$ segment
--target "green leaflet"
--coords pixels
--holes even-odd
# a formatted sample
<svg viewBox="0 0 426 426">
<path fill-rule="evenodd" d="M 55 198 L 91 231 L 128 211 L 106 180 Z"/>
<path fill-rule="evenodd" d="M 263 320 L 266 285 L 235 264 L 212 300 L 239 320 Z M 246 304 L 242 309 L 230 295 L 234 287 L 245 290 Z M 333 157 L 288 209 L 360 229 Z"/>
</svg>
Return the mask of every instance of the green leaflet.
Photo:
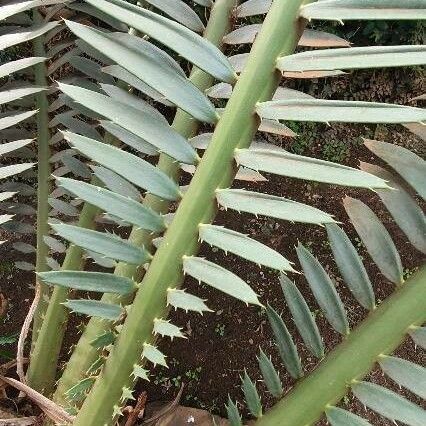
<svg viewBox="0 0 426 426">
<path fill-rule="evenodd" d="M 273 217 L 284 220 L 295 222 L 318 224 L 330 223 L 335 221 L 330 215 L 310 206 L 280 197 L 238 189 L 220 189 L 216 191 L 216 196 L 218 203 L 227 209 L 229 208 L 234 210 L 247 212 L 257 215 L 261 215 Z"/>
<path fill-rule="evenodd" d="M 136 77 L 125 69 L 117 65 L 112 65 L 103 68 L 103 72 L 111 75 L 127 83 L 149 97 L 158 102 L 164 105 L 174 107 L 173 103 L 169 101 L 160 93 L 154 89 L 149 86 L 141 80 Z"/>
<path fill-rule="evenodd" d="M 67 6 L 72 9 L 94 17 L 107 24 L 113 28 L 123 32 L 128 32 L 129 29 L 127 25 L 124 24 L 118 20 L 112 17 L 96 8 L 86 3 L 79 3 L 73 2 Z"/>
<path fill-rule="evenodd" d="M 94 61 L 85 57 L 76 56 L 72 56 L 68 62 L 77 70 L 88 77 L 91 78 L 100 83 L 109 84 L 114 84 L 114 79 L 110 75 L 103 73 L 101 69 L 101 65 Z"/>
<path fill-rule="evenodd" d="M 155 118 L 150 114 L 145 113 L 105 95 L 76 86 L 65 85 L 59 82 L 60 89 L 67 95 L 79 103 L 93 111 L 109 119 L 145 140 L 158 148 L 159 150 L 184 163 L 193 164 L 198 161 L 198 156 L 195 151 L 189 144 L 186 139 L 181 136 L 162 120 Z"/>
<path fill-rule="evenodd" d="M 424 426 L 426 423 L 426 411 L 395 393 L 385 388 L 373 383 L 363 382 L 358 382 L 352 386 L 352 391 L 357 398 L 363 404 L 384 417 L 394 421 L 400 421 L 411 426 Z"/>
<path fill-rule="evenodd" d="M 10 1 L 0 7 L 0 21 L 12 16 L 32 9 L 41 6 L 47 6 L 64 3 L 68 0 L 16 0 L 14 1 Z"/>
<path fill-rule="evenodd" d="M 361 169 L 385 179 L 394 190 L 386 190 L 376 189 L 377 193 L 395 221 L 405 234 L 413 245 L 421 252 L 426 253 L 426 225 L 425 216 L 422 210 L 413 197 L 406 191 L 397 178 L 393 174 L 378 166 L 361 162 Z"/>
<path fill-rule="evenodd" d="M 265 384 L 268 390 L 275 398 L 279 398 L 282 396 L 283 392 L 282 384 L 279 375 L 274 366 L 270 358 L 265 354 L 260 347 L 260 353 L 258 358 L 259 367 L 261 371 Z"/>
<path fill-rule="evenodd" d="M 242 389 L 249 409 L 251 413 L 254 417 L 258 418 L 262 416 L 262 406 L 260 398 L 257 389 L 255 385 L 244 369 L 244 376 L 242 379 Z"/>
<path fill-rule="evenodd" d="M 424 0 L 406 0 L 403 2 L 397 0 L 329 0 L 327 1 L 322 1 L 309 4 L 301 8 L 301 16 L 309 20 L 313 19 L 332 20 L 340 21 L 347 20 L 417 20 L 426 19 L 426 9 Z"/>
<path fill-rule="evenodd" d="M 149 262 L 152 257 L 144 248 L 140 248 L 112 234 L 90 230 L 76 226 L 61 224 L 51 224 L 52 228 L 56 231 L 58 235 L 84 249 L 93 251 L 104 256 L 115 260 L 119 260 L 128 263 L 138 265 Z"/>
<path fill-rule="evenodd" d="M 265 14 L 268 12 L 270 7 L 272 3 L 272 0 L 247 0 L 237 7 L 236 12 L 236 16 L 240 18 L 258 15 Z"/>
<path fill-rule="evenodd" d="M 4 50 L 13 46 L 30 41 L 46 33 L 54 28 L 59 25 L 59 21 L 52 21 L 54 22 L 49 22 L 42 25 L 35 25 L 31 27 L 25 28 L 19 28 L 14 30 L 10 33 L 5 34 L 0 36 L 0 50 Z"/>
<path fill-rule="evenodd" d="M 201 258 L 193 256 L 189 257 L 185 256 L 183 259 L 183 267 L 184 273 L 189 275 L 201 282 L 202 281 L 212 287 L 248 304 L 253 304 L 262 306 L 256 294 L 249 285 L 236 275 L 224 268 L 220 266 Z"/>
<path fill-rule="evenodd" d="M 277 59 L 277 67 L 281 72 L 290 71 L 297 72 L 327 70 L 338 70 L 359 69 L 422 65 L 426 63 L 426 47 L 415 45 L 403 45 L 399 46 L 385 46 L 357 47 L 320 50 L 298 53 Z"/>
<path fill-rule="evenodd" d="M 64 253 L 66 250 L 66 245 L 61 242 L 58 240 L 46 234 L 43 238 L 44 241 L 51 251 L 58 253 Z"/>
<path fill-rule="evenodd" d="M 245 235 L 223 227 L 207 224 L 199 224 L 199 236 L 200 240 L 228 252 L 228 251 L 257 264 L 282 271 L 294 271 L 289 261 L 277 252 L 265 245 Z"/>
<path fill-rule="evenodd" d="M 150 114 L 154 118 L 159 120 L 168 125 L 167 119 L 155 108 L 146 101 L 114 85 L 106 84 L 100 84 L 102 90 L 112 98 L 122 103 L 130 106 L 145 113 Z"/>
<path fill-rule="evenodd" d="M 137 6 L 132 5 L 120 0 L 87 0 L 87 2 L 134 28 L 155 39 L 176 52 L 201 69 L 222 81 L 233 83 L 236 79 L 235 74 L 225 55 L 215 46 L 202 37 L 181 25 L 159 15 Z"/>
<path fill-rule="evenodd" d="M 231 399 L 229 395 L 228 396 L 228 402 L 226 405 L 227 415 L 230 425 L 231 426 L 242 426 L 242 421 L 238 409 L 236 405 Z"/>
<path fill-rule="evenodd" d="M 0 156 L 19 149 L 33 142 L 33 139 L 26 139 L 22 140 L 19 140 L 11 142 L 6 143 L 2 143 L 0 146 Z"/>
<path fill-rule="evenodd" d="M 78 36 L 97 49 L 103 52 L 114 61 L 163 95 L 169 100 L 199 120 L 214 123 L 218 120 L 214 107 L 205 95 L 201 92 L 174 66 L 169 65 L 171 60 L 164 60 L 165 53 L 161 51 L 150 43 L 140 38 L 127 34 L 110 34 L 67 20 L 68 27 Z"/>
<path fill-rule="evenodd" d="M 109 133 L 110 133 L 122 142 L 127 145 L 133 148 L 142 153 L 150 156 L 154 156 L 158 155 L 158 149 L 153 146 L 147 142 L 143 139 L 130 132 L 122 127 L 116 124 L 106 120 L 101 120 L 100 125 Z"/>
<path fill-rule="evenodd" d="M 58 186 L 72 193 L 79 198 L 89 203 L 98 207 L 104 211 L 138 227 L 155 232 L 159 232 L 165 230 L 165 223 L 161 216 L 149 208 L 134 200 L 103 188 L 83 182 L 65 178 L 57 178 Z"/>
<path fill-rule="evenodd" d="M 26 163 L 22 164 L 17 164 L 6 166 L 0 167 L 0 179 L 3 179 L 23 172 L 31 168 L 36 164 L 34 163 Z"/>
<path fill-rule="evenodd" d="M 329 423 L 333 426 L 372 426 L 369 422 L 358 416 L 343 409 L 336 407 L 330 407 L 326 409 L 326 416 Z"/>
<path fill-rule="evenodd" d="M 345 309 L 343 304 L 330 278 L 316 258 L 300 243 L 296 249 L 297 254 L 307 281 L 319 305 L 328 321 L 336 331 L 343 335 L 349 334 L 349 326 Z"/>
<path fill-rule="evenodd" d="M 130 198 L 137 201 L 141 201 L 142 197 L 138 190 L 129 182 L 114 172 L 110 170 L 100 166 L 90 166 L 94 172 L 95 176 L 103 182 L 108 189 L 115 193 L 119 193 L 127 198 Z"/>
<path fill-rule="evenodd" d="M 90 342 L 91 346 L 97 349 L 103 348 L 108 346 L 114 343 L 116 336 L 111 332 L 109 331 L 102 334 Z"/>
<path fill-rule="evenodd" d="M 89 377 L 80 381 L 75 385 L 66 391 L 65 395 L 68 400 L 71 401 L 81 400 L 84 396 L 87 391 L 91 388 L 95 381 L 95 377 Z"/>
<path fill-rule="evenodd" d="M 15 88 L 10 90 L 6 90 L 0 91 L 0 105 L 4 105 L 25 97 L 33 95 L 46 90 L 46 88 L 38 86 L 27 86 L 29 87 Z"/>
<path fill-rule="evenodd" d="M 214 312 L 206 306 L 203 300 L 196 296 L 188 293 L 184 290 L 170 288 L 167 292 L 167 304 L 172 306 L 176 309 L 182 309 L 186 311 L 186 312 L 191 311 L 197 312 L 201 314 L 204 312 Z"/>
<path fill-rule="evenodd" d="M 310 47 L 318 47 L 316 48 L 325 47 L 345 47 L 350 46 L 350 42 L 340 37 L 330 33 L 322 31 L 307 29 L 305 29 L 298 43 L 299 46 Z"/>
<path fill-rule="evenodd" d="M 349 101 L 324 100 L 316 99 L 311 100 L 300 99 L 299 100 L 277 101 L 262 102 L 257 105 L 256 111 L 261 118 L 280 120 L 299 121 L 326 122 L 324 123 L 337 122 L 370 123 L 399 123 L 420 122 L 426 120 L 426 111 L 423 109 L 398 105 L 371 102 Z"/>
<path fill-rule="evenodd" d="M 149 381 L 148 370 L 143 369 L 142 367 L 136 364 L 135 364 L 133 368 L 132 374 L 136 380 L 138 378 Z"/>
<path fill-rule="evenodd" d="M 318 328 L 311 312 L 303 296 L 293 282 L 284 275 L 282 273 L 280 280 L 281 285 L 286 301 L 291 313 L 296 326 L 306 346 L 311 353 L 318 358 L 322 358 L 324 355 L 324 345 Z"/>
<path fill-rule="evenodd" d="M 384 180 L 366 172 L 331 162 L 294 154 L 283 151 L 264 149 L 237 149 L 235 152 L 236 163 L 257 171 L 263 171 L 289 177 L 346 186 L 360 187 L 365 188 L 389 188 Z"/>
<path fill-rule="evenodd" d="M 248 24 L 250 25 L 245 25 L 235 29 L 226 35 L 223 39 L 223 43 L 231 45 L 248 44 L 253 43 L 263 24 Z"/>
<path fill-rule="evenodd" d="M 73 312 L 90 316 L 98 317 L 104 319 L 114 321 L 118 320 L 122 315 L 124 311 L 120 306 L 101 302 L 93 300 L 69 300 L 62 304 Z"/>
<path fill-rule="evenodd" d="M 303 376 L 303 370 L 297 349 L 287 328 L 283 320 L 273 308 L 269 304 L 266 309 L 268 319 L 274 334 L 276 344 L 285 367 L 291 376 L 296 379 Z"/>
<path fill-rule="evenodd" d="M 38 113 L 36 112 L 38 111 L 27 111 L 25 112 L 6 116 L 2 118 L 0 118 L 0 130 L 4 130 L 5 129 L 13 126 L 23 121 L 28 119 Z"/>
<path fill-rule="evenodd" d="M 396 284 L 402 283 L 403 279 L 403 270 L 401 260 L 398 252 L 388 231 L 373 211 L 366 205 L 362 201 L 348 197 L 346 197 L 343 202 L 346 211 L 352 223 L 370 255 L 384 276 L 392 282 Z"/>
<path fill-rule="evenodd" d="M 193 9 L 182 1 L 180 0 L 146 0 L 146 2 L 152 5 L 158 9 L 162 11 L 181 24 L 196 32 L 200 33 L 204 31 L 205 28 L 203 23 Z"/>
<path fill-rule="evenodd" d="M 423 348 L 424 349 L 426 349 L 426 327 L 416 327 L 413 329 L 409 329 L 409 333 L 415 344 Z"/>
<path fill-rule="evenodd" d="M 379 364 L 384 373 L 397 383 L 399 386 L 403 386 L 424 399 L 426 398 L 426 368 L 403 359 L 390 356 L 383 356 L 379 358 Z"/>
<path fill-rule="evenodd" d="M 64 132 L 64 138 L 71 143 L 71 145 L 83 154 L 107 168 L 127 179 L 132 183 L 162 198 L 169 200 L 176 200 L 180 198 L 180 193 L 178 185 L 170 178 L 161 171 L 147 162 L 133 155 L 123 151 L 118 148 L 72 133 Z"/>
<path fill-rule="evenodd" d="M 28 57 L 30 58 L 25 58 L 13 61 L 0 65 L 0 78 L 10 75 L 14 73 L 44 62 L 48 58 L 40 57 Z"/>
<path fill-rule="evenodd" d="M 53 209 L 62 214 L 73 217 L 78 217 L 79 215 L 79 210 L 74 206 L 60 199 L 50 198 L 48 198 L 48 203 Z"/>
<path fill-rule="evenodd" d="M 167 368 L 168 367 L 166 361 L 164 354 L 154 346 L 146 343 L 143 346 L 143 350 L 142 357 L 147 359 L 153 363 L 154 367 L 158 364 L 163 366 Z"/>
<path fill-rule="evenodd" d="M 39 278 L 46 283 L 74 289 L 104 293 L 128 294 L 132 292 L 136 289 L 136 285 L 131 279 L 107 273 L 93 272 L 67 271 L 51 271 L 47 272 L 38 273 Z"/>
<path fill-rule="evenodd" d="M 371 310 L 375 308 L 375 295 L 369 278 L 362 261 L 355 248 L 346 234 L 337 224 L 327 224 L 326 229 L 331 248 L 337 265 L 346 285 L 360 304 L 367 309 Z"/>
<path fill-rule="evenodd" d="M 162 336 L 162 337 L 166 336 L 170 337 L 171 340 L 176 337 L 181 338 L 186 338 L 186 336 L 181 332 L 181 328 L 180 328 L 166 320 L 160 319 L 155 319 L 154 321 L 153 332 L 154 334 L 158 334 Z"/>
<path fill-rule="evenodd" d="M 364 140 L 364 143 L 368 149 L 387 163 L 405 179 L 419 194 L 424 199 L 426 199 L 426 187 L 424 184 L 426 176 L 426 162 L 409 150 L 400 146 L 379 141 L 373 140 Z"/>
</svg>

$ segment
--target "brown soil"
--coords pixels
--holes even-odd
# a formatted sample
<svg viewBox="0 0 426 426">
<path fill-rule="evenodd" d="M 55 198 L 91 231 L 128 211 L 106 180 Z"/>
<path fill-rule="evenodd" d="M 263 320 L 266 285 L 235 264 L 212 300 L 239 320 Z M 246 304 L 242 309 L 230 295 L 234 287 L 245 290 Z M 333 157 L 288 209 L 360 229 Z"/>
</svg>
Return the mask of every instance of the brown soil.
<svg viewBox="0 0 426 426">
<path fill-rule="evenodd" d="M 142 383 L 139 388 L 147 391 L 149 401 L 173 399 L 182 383 L 186 384 L 183 399 L 183 404 L 208 409 L 216 413 L 224 414 L 223 406 L 228 394 L 242 403 L 239 377 L 245 369 L 257 383 L 265 407 L 271 406 L 273 401 L 265 390 L 256 361 L 259 346 L 274 359 L 275 365 L 281 365 L 265 315 L 256 308 L 247 308 L 239 302 L 188 278 L 184 286 L 188 291 L 208 300 L 208 306 L 216 312 L 202 316 L 178 311 L 171 314 L 172 322 L 182 327 L 188 336 L 187 340 L 162 341 L 159 348 L 168 355 L 169 369 L 155 368 L 150 384 Z M 332 276 L 347 308 L 352 328 L 364 318 L 367 312 L 358 305 L 339 278 L 323 229 L 317 227 L 288 223 L 268 218 L 221 211 L 215 223 L 240 231 L 269 245 L 297 264 L 294 247 L 299 241 L 312 250 Z M 382 219 L 398 247 L 406 273 L 410 273 L 425 261 L 422 255 L 413 248 L 387 213 L 377 196 L 372 192 L 320 185 L 268 175 L 269 182 L 254 184 L 236 183 L 234 186 L 282 196 L 334 213 L 354 242 L 357 235 L 348 222 L 340 200 L 346 195 L 359 198 L 368 204 Z M 360 143 L 360 136 L 373 137 L 407 147 L 424 157 L 421 142 L 401 126 L 313 125 L 301 128 L 301 138 L 295 141 L 271 137 L 267 139 L 292 151 L 321 158 L 337 156 L 346 164 L 357 166 L 359 160 L 378 162 Z M 401 102 L 407 104 L 412 97 L 423 93 L 421 77 L 413 72 L 389 70 L 383 72 L 357 73 L 354 79 L 325 80 L 308 86 L 313 95 L 331 98 Z M 203 245 L 201 255 L 231 270 L 247 281 L 261 297 L 262 301 L 271 303 L 283 316 L 296 341 L 306 373 L 313 370 L 318 362 L 304 349 L 283 302 L 283 296 L 275 273 Z M 8 300 L 7 311 L 0 323 L 0 337 L 18 332 L 28 309 L 33 293 L 34 274 L 17 270 L 12 266 L 17 256 L 5 245 L 0 247 L 0 266 L 1 292 Z M 378 301 L 384 300 L 393 290 L 393 285 L 385 280 L 360 243 L 359 249 L 375 289 Z M 344 402 L 351 410 L 368 418 L 373 425 L 382 426 L 394 424 L 367 411 L 350 396 Z M 399 356 L 424 365 L 426 354 L 407 340 L 398 351 Z M 318 314 L 317 319 L 328 352 L 341 341 L 340 335 L 332 331 L 322 316 Z M 307 299 L 311 309 L 316 310 L 317 306 L 303 277 L 294 276 L 295 281 Z M 295 383 L 282 368 L 280 372 L 286 391 Z M 370 374 L 375 383 L 389 383 L 378 370 Z M 9 350 L 12 357 L 15 349 L 13 344 L 0 349 Z M 8 360 L 2 351 L 0 362 Z M 19 407 L 21 413 L 26 414 L 25 408 Z M 409 397 L 415 400 L 414 395 L 404 392 Z"/>
</svg>

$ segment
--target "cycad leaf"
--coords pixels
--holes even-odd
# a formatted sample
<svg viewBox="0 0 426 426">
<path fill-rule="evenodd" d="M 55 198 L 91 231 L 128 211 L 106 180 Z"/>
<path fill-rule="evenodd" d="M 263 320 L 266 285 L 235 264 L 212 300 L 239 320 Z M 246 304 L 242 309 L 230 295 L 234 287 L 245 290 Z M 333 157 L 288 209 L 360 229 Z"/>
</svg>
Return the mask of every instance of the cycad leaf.
<svg viewBox="0 0 426 426">
<path fill-rule="evenodd" d="M 226 35 L 223 39 L 223 43 L 231 45 L 246 44 L 250 44 L 254 42 L 255 38 L 260 30 L 263 24 L 249 24 L 251 25 L 246 25 L 238 28 L 232 31 Z"/>
<path fill-rule="evenodd" d="M 88 77 L 93 79 L 100 83 L 110 84 L 114 84 L 114 79 L 110 75 L 103 73 L 101 69 L 101 65 L 96 62 L 95 61 L 85 57 L 76 56 L 72 56 L 69 60 L 70 65 L 71 65 L 77 70 Z"/>
<path fill-rule="evenodd" d="M 100 208 L 104 211 L 118 217 L 124 221 L 140 227 L 140 228 L 158 232 L 165 229 L 165 224 L 163 219 L 157 213 L 138 202 L 130 198 L 123 196 L 111 191 L 86 183 L 66 178 L 57 178 L 58 185 L 68 191 L 85 201 Z"/>
<path fill-rule="evenodd" d="M 133 155 L 123 151 L 115 147 L 72 133 L 64 132 L 64 138 L 72 144 L 72 146 L 86 156 L 117 173 L 134 184 L 162 198 L 169 200 L 175 200 L 180 198 L 180 194 L 179 187 L 165 174 L 147 162 Z"/>
<path fill-rule="evenodd" d="M 286 368 L 291 376 L 296 379 L 303 376 L 303 372 L 300 359 L 296 347 L 286 326 L 283 320 L 273 308 L 268 304 L 266 311 L 267 311 L 268 319 L 274 334 L 276 343 L 282 360 Z"/>
<path fill-rule="evenodd" d="M 238 164 L 253 169 L 290 177 L 339 185 L 368 188 L 389 188 L 384 180 L 373 175 L 356 169 L 335 163 L 308 157 L 297 155 L 282 151 L 263 149 L 255 149 L 237 149 L 235 152 L 235 158 Z"/>
<path fill-rule="evenodd" d="M 137 135 L 158 148 L 159 150 L 184 163 L 195 164 L 198 160 L 198 156 L 194 150 L 184 138 L 163 121 L 156 118 L 151 115 L 143 112 L 107 96 L 75 86 L 59 84 L 62 91 L 77 102 L 109 119 L 124 128 Z"/>
<path fill-rule="evenodd" d="M 168 321 L 161 319 L 155 319 L 154 322 L 153 333 L 161 335 L 162 337 L 166 336 L 171 338 L 172 341 L 174 337 L 182 338 L 186 338 L 184 334 L 181 332 L 181 328 L 180 328 L 173 324 Z"/>
<path fill-rule="evenodd" d="M 96 177 L 102 181 L 105 186 L 113 192 L 118 193 L 126 197 L 137 201 L 141 201 L 142 197 L 138 190 L 129 182 L 114 172 L 110 170 L 100 166 L 91 166 L 92 170 L 93 170 Z"/>
<path fill-rule="evenodd" d="M 38 112 L 36 111 L 28 111 L 26 112 L 10 115 L 0 118 L 0 130 L 4 130 L 5 129 L 13 126 L 23 121 L 28 119 L 33 116 Z"/>
<path fill-rule="evenodd" d="M 349 334 L 349 326 L 345 309 L 343 304 L 329 276 L 318 261 L 300 242 L 296 250 L 306 278 L 315 297 L 324 314 L 328 321 L 336 331 L 344 335 Z"/>
<path fill-rule="evenodd" d="M 183 265 L 184 273 L 189 275 L 201 282 L 202 281 L 214 288 L 240 300 L 248 304 L 254 304 L 262 306 L 255 292 L 240 278 L 231 272 L 220 266 L 201 258 L 192 256 L 190 257 L 185 256 L 183 259 Z"/>
<path fill-rule="evenodd" d="M 51 250 L 54 252 L 60 253 L 64 253 L 66 251 L 66 247 L 63 243 L 56 239 L 48 235 L 43 236 L 43 240 L 49 248 Z"/>
<path fill-rule="evenodd" d="M 145 249 L 137 247 L 122 239 L 112 234 L 90 230 L 76 226 L 61 224 L 52 224 L 52 228 L 63 238 L 84 249 L 94 251 L 109 258 L 129 263 L 138 265 L 146 263 L 151 260 L 151 255 Z"/>
<path fill-rule="evenodd" d="M 395 393 L 385 388 L 375 384 L 366 382 L 360 382 L 352 385 L 352 391 L 354 394 L 361 402 L 363 404 L 384 417 L 394 421 L 400 421 L 410 426 L 424 426 L 426 423 L 426 411 Z"/>
<path fill-rule="evenodd" d="M 345 283 L 360 304 L 367 309 L 371 310 L 375 308 L 375 300 L 374 291 L 367 273 L 359 255 L 345 232 L 336 224 L 327 224 L 326 227 L 329 241 L 337 265 L 344 279 Z"/>
<path fill-rule="evenodd" d="M 396 145 L 374 140 L 364 140 L 364 143 L 368 149 L 387 163 L 403 177 L 419 194 L 424 199 L 426 199 L 426 187 L 424 184 L 426 177 L 426 162 L 409 150 L 403 147 Z"/>
<path fill-rule="evenodd" d="M 244 369 L 244 376 L 242 379 L 242 387 L 245 398 L 249 409 L 252 415 L 257 418 L 262 416 L 262 406 L 260 398 L 257 389 L 255 385 Z"/>
<path fill-rule="evenodd" d="M 322 339 L 315 321 L 311 312 L 303 296 L 293 282 L 284 275 L 281 275 L 280 280 L 281 285 L 286 301 L 291 313 L 296 326 L 305 344 L 311 353 L 318 358 L 322 358 L 324 355 L 324 347 Z"/>
<path fill-rule="evenodd" d="M 65 392 L 65 396 L 67 400 L 72 401 L 77 401 L 83 398 L 88 390 L 90 389 L 95 381 L 95 377 L 89 377 L 81 380 L 76 384 L 70 388 Z"/>
<path fill-rule="evenodd" d="M 229 395 L 228 396 L 228 401 L 226 405 L 227 416 L 230 424 L 230 426 L 242 426 L 242 421 L 238 409 L 236 405 L 231 399 Z"/>
<path fill-rule="evenodd" d="M 325 100 L 315 99 L 311 100 L 299 99 L 300 100 L 276 101 L 270 101 L 257 104 L 256 110 L 261 118 L 280 120 L 324 122 L 326 123 L 333 122 L 376 123 L 396 123 L 419 122 L 426 120 L 426 111 L 419 108 L 388 104 L 368 102 Z"/>
<path fill-rule="evenodd" d="M 22 164 L 18 164 L 0 167 L 0 179 L 3 179 L 23 172 L 33 167 L 35 163 L 26 163 Z"/>
<path fill-rule="evenodd" d="M 114 343 L 116 337 L 114 333 L 110 331 L 109 331 L 100 335 L 90 342 L 91 346 L 97 349 L 103 348 L 108 346 Z"/>
<path fill-rule="evenodd" d="M 384 276 L 392 282 L 399 285 L 403 280 L 403 270 L 401 260 L 397 249 L 388 231 L 373 211 L 366 205 L 362 201 L 348 197 L 344 198 L 344 206 L 351 221 L 370 255 Z"/>
<path fill-rule="evenodd" d="M 309 4 L 301 8 L 301 16 L 309 20 L 313 19 L 332 20 L 340 21 L 347 20 L 413 20 L 426 19 L 426 8 L 423 0 L 406 0 L 402 2 L 395 0 L 329 0 Z"/>
<path fill-rule="evenodd" d="M 369 422 L 358 416 L 352 413 L 340 408 L 336 407 L 329 407 L 326 411 L 326 416 L 329 423 L 333 426 L 372 426 Z"/>
<path fill-rule="evenodd" d="M 46 33 L 56 27 L 60 23 L 57 21 L 53 21 L 40 25 L 36 25 L 31 27 L 25 28 L 21 28 L 17 29 L 10 33 L 5 34 L 0 36 L 0 50 L 4 50 L 13 46 L 30 41 Z"/>
<path fill-rule="evenodd" d="M 217 247 L 227 252 L 228 251 L 257 264 L 263 265 L 277 270 L 294 271 L 289 261 L 277 252 L 265 245 L 245 235 L 223 227 L 207 224 L 199 224 L 199 236 L 200 240 Z"/>
<path fill-rule="evenodd" d="M 232 83 L 235 81 L 235 75 L 233 70 L 227 59 L 218 48 L 199 35 L 179 24 L 150 11 L 130 4 L 120 0 L 87 0 L 87 2 L 143 33 L 157 40 L 169 48 L 175 51 L 198 67 L 220 80 Z"/>
<path fill-rule="evenodd" d="M 103 52 L 114 61 L 163 95 L 172 102 L 201 121 L 213 123 L 217 122 L 217 115 L 213 106 L 204 94 L 199 91 L 192 83 L 164 58 L 165 54 L 148 42 L 140 38 L 126 34 L 110 34 L 67 20 L 68 27 L 78 36 L 97 49 Z"/>
<path fill-rule="evenodd" d="M 122 142 L 130 147 L 131 147 L 144 154 L 151 156 L 155 156 L 159 154 L 158 149 L 143 139 L 139 137 L 120 126 L 114 123 L 105 120 L 101 120 L 100 123 L 103 128 Z"/>
<path fill-rule="evenodd" d="M 403 45 L 401 46 L 384 46 L 362 47 L 319 50 L 299 53 L 280 58 L 277 62 L 277 68 L 283 72 L 288 71 L 299 72 L 308 71 L 327 70 L 362 69 L 368 68 L 406 66 L 422 65 L 426 63 L 426 46 L 411 46 Z"/>
<path fill-rule="evenodd" d="M 105 293 L 109 293 L 128 294 L 135 290 L 136 286 L 134 282 L 129 278 L 117 276 L 109 273 L 71 271 L 55 271 L 49 272 L 38 273 L 38 277 L 43 281 L 47 283 L 64 287 L 81 290 Z"/>
<path fill-rule="evenodd" d="M 132 375 L 136 378 L 149 381 L 149 371 L 136 364 L 133 367 Z"/>
<path fill-rule="evenodd" d="M 43 57 L 29 57 L 10 62 L 0 65 L 0 78 L 4 77 L 33 66 L 43 62 L 47 59 Z"/>
<path fill-rule="evenodd" d="M 423 253 L 426 253 L 426 225 L 425 216 L 421 208 L 409 193 L 404 188 L 393 174 L 378 166 L 361 162 L 361 169 L 376 175 L 381 178 L 386 180 L 392 188 L 397 190 L 385 190 L 377 189 L 376 191 L 382 201 L 396 222 L 414 246 Z"/>
<path fill-rule="evenodd" d="M 345 47 L 350 46 L 350 43 L 337 35 L 322 31 L 306 29 L 303 33 L 298 43 L 299 46 L 310 47 Z"/>
<path fill-rule="evenodd" d="M 19 140 L 11 142 L 1 144 L 0 147 L 0 156 L 14 151 L 26 146 L 31 143 L 34 139 L 26 139 L 22 140 Z"/>
<path fill-rule="evenodd" d="M 283 393 L 283 389 L 281 381 L 279 375 L 274 366 L 270 358 L 260 348 L 260 353 L 258 359 L 259 367 L 261 371 L 265 384 L 269 392 L 276 398 L 280 398 Z"/>
<path fill-rule="evenodd" d="M 29 96 L 33 95 L 46 90 L 46 88 L 39 86 L 29 86 L 27 87 L 15 88 L 10 90 L 6 90 L 0 91 L 0 105 L 6 104 L 23 98 Z"/>
<path fill-rule="evenodd" d="M 44 6 L 48 6 L 63 3 L 68 0 L 13 0 L 8 2 L 0 7 L 0 21 L 4 20 L 9 17 L 32 9 L 37 7 Z"/>
<path fill-rule="evenodd" d="M 178 22 L 192 30 L 196 32 L 202 32 L 205 28 L 202 22 L 196 13 L 194 12 L 192 8 L 180 0 L 146 0 L 146 2 L 152 5 L 158 9 L 162 11 Z"/>
<path fill-rule="evenodd" d="M 237 7 L 236 12 L 236 16 L 240 18 L 264 14 L 268 12 L 272 4 L 272 0 L 247 0 Z"/>
<path fill-rule="evenodd" d="M 194 295 L 188 293 L 184 290 L 178 289 L 171 289 L 171 288 L 167 290 L 167 304 L 172 306 L 176 309 L 182 309 L 186 311 L 186 312 L 191 311 L 197 312 L 201 314 L 204 312 L 213 312 L 207 306 L 204 302 L 204 300 Z"/>
<path fill-rule="evenodd" d="M 394 380 L 399 386 L 403 386 L 424 399 L 426 398 L 426 369 L 421 366 L 403 359 L 389 356 L 383 356 L 379 358 L 379 364 L 384 373 Z"/>
<path fill-rule="evenodd" d="M 93 300 L 69 300 L 62 304 L 73 312 L 90 316 L 98 317 L 104 319 L 114 321 L 118 320 L 124 312 L 123 308 L 117 305 L 109 304 Z"/>
<path fill-rule="evenodd" d="M 117 65 L 112 65 L 103 68 L 103 72 L 107 73 L 127 83 L 131 86 L 154 100 L 167 106 L 173 107 L 175 105 L 166 99 L 163 95 L 129 72 L 125 69 Z"/>
<path fill-rule="evenodd" d="M 167 367 L 166 358 L 164 354 L 154 346 L 146 343 L 143 346 L 143 351 L 142 356 L 152 362 L 155 366 L 158 364 Z"/>
<path fill-rule="evenodd" d="M 264 215 L 294 222 L 310 223 L 315 224 L 321 224 L 334 222 L 333 218 L 329 215 L 313 207 L 280 197 L 259 193 L 237 189 L 216 190 L 216 197 L 219 204 L 227 209 L 229 208 L 234 210 L 247 212 L 257 215 Z"/>
<path fill-rule="evenodd" d="M 409 329 L 409 333 L 416 345 L 421 347 L 426 350 L 426 327 L 416 327 L 413 329 Z"/>
<path fill-rule="evenodd" d="M 48 201 L 49 205 L 55 210 L 60 213 L 68 216 L 75 217 L 79 216 L 79 210 L 74 206 L 62 200 L 53 198 L 49 198 Z"/>
</svg>

